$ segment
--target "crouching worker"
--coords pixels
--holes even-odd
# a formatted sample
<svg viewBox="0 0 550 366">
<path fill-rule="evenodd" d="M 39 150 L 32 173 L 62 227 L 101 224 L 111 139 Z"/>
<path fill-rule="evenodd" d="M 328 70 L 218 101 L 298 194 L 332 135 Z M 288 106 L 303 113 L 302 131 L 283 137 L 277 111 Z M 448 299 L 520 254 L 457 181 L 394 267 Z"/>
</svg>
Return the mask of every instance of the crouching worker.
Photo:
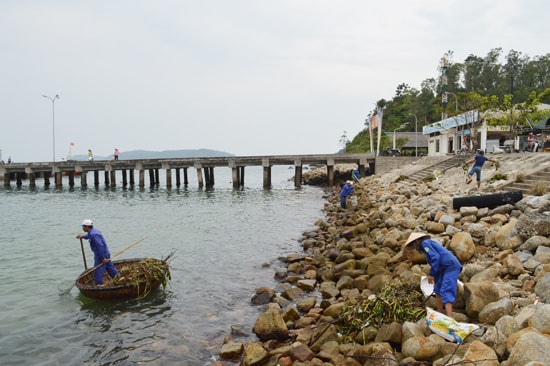
<svg viewBox="0 0 550 366">
<path fill-rule="evenodd" d="M 408 249 L 412 248 L 425 255 L 427 261 L 430 266 L 428 281 L 430 284 L 434 284 L 434 293 L 436 297 L 437 305 L 437 310 L 442 314 L 444 309 L 447 316 L 453 317 L 453 305 L 456 301 L 457 289 L 457 281 L 462 268 L 460 261 L 448 250 L 438 243 L 430 239 L 429 234 L 412 232 L 404 245 L 404 249 Z"/>
<path fill-rule="evenodd" d="M 353 182 L 349 179 L 342 187 L 340 191 L 340 194 L 341 208 L 346 208 L 347 197 L 352 195 L 354 192 Z"/>
</svg>

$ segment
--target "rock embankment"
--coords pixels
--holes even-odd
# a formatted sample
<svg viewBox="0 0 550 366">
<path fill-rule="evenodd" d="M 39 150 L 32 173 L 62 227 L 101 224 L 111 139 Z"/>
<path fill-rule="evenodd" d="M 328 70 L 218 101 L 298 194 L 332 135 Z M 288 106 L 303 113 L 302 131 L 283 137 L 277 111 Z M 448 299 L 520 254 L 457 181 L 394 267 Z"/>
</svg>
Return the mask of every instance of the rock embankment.
<svg viewBox="0 0 550 366">
<path fill-rule="evenodd" d="M 521 201 L 491 209 L 483 207 L 463 207 L 456 211 L 451 206 L 456 193 L 469 192 L 461 172 L 427 183 L 397 182 L 394 175 L 364 177 L 354 188 L 358 204 L 342 211 L 335 191 L 328 194 L 325 207 L 326 217 L 316 223 L 317 229 L 303 234 L 301 242 L 304 252 L 287 256 L 287 271 L 276 275 L 282 281 L 277 289 L 259 288 L 254 299 L 256 304 L 265 303 L 265 309 L 252 328 L 259 340 L 242 344 L 237 337 L 228 337 L 222 348 L 220 362 L 237 362 L 244 366 L 263 365 L 496 365 L 505 366 L 550 365 L 550 288 L 550 195 L 524 197 Z M 402 245 L 412 231 L 425 232 L 455 253 L 464 266 L 460 278 L 464 285 L 460 289 L 454 309 L 454 318 L 460 322 L 481 324 L 486 331 L 482 334 L 472 334 L 460 345 L 446 341 L 428 329 L 425 318 L 414 322 L 391 322 L 377 326 L 368 323 L 358 327 L 356 337 L 343 337 L 337 323 L 347 305 L 376 294 L 385 283 L 418 282 L 429 270 L 423 257 L 402 252 Z M 426 305 L 435 309 L 434 298 L 429 298 Z"/>
</svg>

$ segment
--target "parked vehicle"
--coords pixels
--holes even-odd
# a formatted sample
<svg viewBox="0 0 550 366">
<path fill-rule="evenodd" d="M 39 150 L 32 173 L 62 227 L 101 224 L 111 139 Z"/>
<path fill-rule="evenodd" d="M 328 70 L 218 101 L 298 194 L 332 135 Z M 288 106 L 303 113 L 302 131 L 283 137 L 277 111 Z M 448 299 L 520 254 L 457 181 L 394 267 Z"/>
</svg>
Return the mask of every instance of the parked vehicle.
<svg viewBox="0 0 550 366">
<path fill-rule="evenodd" d="M 401 156 L 401 154 L 399 150 L 397 149 L 393 149 L 387 148 L 382 152 L 382 156 L 393 156 L 393 157 L 397 156 Z"/>
</svg>

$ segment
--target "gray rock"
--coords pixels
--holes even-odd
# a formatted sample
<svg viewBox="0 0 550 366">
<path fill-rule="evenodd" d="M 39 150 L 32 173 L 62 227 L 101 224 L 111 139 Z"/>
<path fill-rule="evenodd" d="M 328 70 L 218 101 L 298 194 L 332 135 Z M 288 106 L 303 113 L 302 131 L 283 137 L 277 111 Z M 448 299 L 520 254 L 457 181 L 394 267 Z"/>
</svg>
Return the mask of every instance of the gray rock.
<svg viewBox="0 0 550 366">
<path fill-rule="evenodd" d="M 550 303 L 550 273 L 547 273 L 539 280 L 535 286 L 535 292 L 537 296 L 541 298 L 543 302 L 548 303 Z"/>
<path fill-rule="evenodd" d="M 547 351 L 550 349 L 550 336 L 534 332 L 526 332 L 519 337 L 515 343 L 514 347 L 513 347 L 507 362 L 507 366 L 523 366 L 531 362 L 539 362 L 545 365 L 550 365 L 550 352 Z"/>
</svg>

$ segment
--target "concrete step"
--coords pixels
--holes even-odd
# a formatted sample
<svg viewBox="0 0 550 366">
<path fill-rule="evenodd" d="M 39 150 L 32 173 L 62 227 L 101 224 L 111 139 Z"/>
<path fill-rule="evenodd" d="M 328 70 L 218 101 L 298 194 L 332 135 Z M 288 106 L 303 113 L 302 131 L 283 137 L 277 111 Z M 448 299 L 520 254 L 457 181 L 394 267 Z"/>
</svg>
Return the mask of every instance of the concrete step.
<svg viewBox="0 0 550 366">
<path fill-rule="evenodd" d="M 528 180 L 535 181 L 545 181 L 550 183 L 550 172 L 543 174 L 538 174 L 530 175 L 528 176 Z"/>
<path fill-rule="evenodd" d="M 466 160 L 464 156 L 454 156 L 424 169 L 420 171 L 414 173 L 407 178 L 408 181 L 418 182 L 423 180 L 433 174 L 434 171 L 437 170 L 444 172 L 449 169 L 454 167 L 461 166 L 464 162 Z"/>
</svg>

